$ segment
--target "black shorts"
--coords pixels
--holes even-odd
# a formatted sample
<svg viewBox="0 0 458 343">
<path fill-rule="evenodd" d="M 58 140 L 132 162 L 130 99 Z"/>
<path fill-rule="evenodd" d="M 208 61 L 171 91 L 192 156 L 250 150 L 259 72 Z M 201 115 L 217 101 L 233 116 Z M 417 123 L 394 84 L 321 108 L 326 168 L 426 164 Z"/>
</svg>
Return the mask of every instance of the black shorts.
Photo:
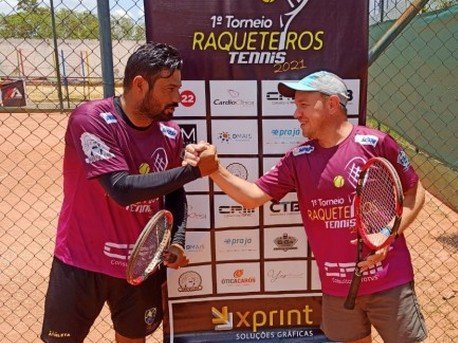
<svg viewBox="0 0 458 343">
<path fill-rule="evenodd" d="M 163 316 L 161 287 L 165 279 L 165 268 L 159 270 L 156 274 L 137 286 L 132 286 L 125 280 L 85 270 L 68 265 L 54 257 L 51 271 L 49 284 L 45 302 L 45 311 L 41 339 L 46 342 L 83 342 L 95 320 L 100 313 L 105 303 L 108 303 L 114 328 L 117 333 L 129 338 L 139 338 L 144 337 L 154 332 L 161 322 Z"/>
</svg>

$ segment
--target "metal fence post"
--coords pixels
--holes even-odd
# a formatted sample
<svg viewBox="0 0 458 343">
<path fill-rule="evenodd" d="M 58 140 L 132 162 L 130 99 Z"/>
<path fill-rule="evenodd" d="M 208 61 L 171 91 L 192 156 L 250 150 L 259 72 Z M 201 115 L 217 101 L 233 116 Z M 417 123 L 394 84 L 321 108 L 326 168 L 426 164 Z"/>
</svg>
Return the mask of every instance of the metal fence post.
<svg viewBox="0 0 458 343">
<path fill-rule="evenodd" d="M 111 35 L 110 12 L 109 2 L 106 0 L 97 0 L 97 9 L 99 22 L 100 44 L 102 68 L 103 86 L 103 91 L 104 97 L 109 97 L 114 95 L 114 82 L 113 59 L 112 44 Z"/>
</svg>

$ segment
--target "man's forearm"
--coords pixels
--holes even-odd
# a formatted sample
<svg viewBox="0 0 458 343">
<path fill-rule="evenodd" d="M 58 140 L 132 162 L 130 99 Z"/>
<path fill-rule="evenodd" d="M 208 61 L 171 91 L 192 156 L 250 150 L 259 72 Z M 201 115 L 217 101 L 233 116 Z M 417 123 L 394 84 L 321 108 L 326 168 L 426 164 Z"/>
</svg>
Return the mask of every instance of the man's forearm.
<svg viewBox="0 0 458 343">
<path fill-rule="evenodd" d="M 228 195 L 234 200 L 246 208 L 255 208 L 260 206 L 272 198 L 263 191 L 255 184 L 240 178 L 230 173 L 227 169 L 220 165 L 218 171 L 210 174 L 211 179 Z"/>
<path fill-rule="evenodd" d="M 399 234 L 403 233 L 404 231 L 415 219 L 423 206 L 425 199 L 425 191 L 420 181 L 419 181 L 416 187 L 409 189 L 404 195 L 404 199 L 402 220 L 399 229 Z"/>
</svg>

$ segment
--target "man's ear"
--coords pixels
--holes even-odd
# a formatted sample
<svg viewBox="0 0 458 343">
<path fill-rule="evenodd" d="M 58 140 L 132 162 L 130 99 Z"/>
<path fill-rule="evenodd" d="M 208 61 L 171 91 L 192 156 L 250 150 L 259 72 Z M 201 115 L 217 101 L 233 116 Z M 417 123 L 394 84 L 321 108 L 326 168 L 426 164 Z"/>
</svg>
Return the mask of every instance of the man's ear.
<svg viewBox="0 0 458 343">
<path fill-rule="evenodd" d="M 132 81 L 132 85 L 131 90 L 135 92 L 136 94 L 140 94 L 144 95 L 149 89 L 149 85 L 147 81 L 140 75 L 136 75 Z"/>
<path fill-rule="evenodd" d="M 331 113 L 336 113 L 340 107 L 340 100 L 338 96 L 336 95 L 330 95 L 328 101 L 328 103 L 329 109 Z"/>
</svg>

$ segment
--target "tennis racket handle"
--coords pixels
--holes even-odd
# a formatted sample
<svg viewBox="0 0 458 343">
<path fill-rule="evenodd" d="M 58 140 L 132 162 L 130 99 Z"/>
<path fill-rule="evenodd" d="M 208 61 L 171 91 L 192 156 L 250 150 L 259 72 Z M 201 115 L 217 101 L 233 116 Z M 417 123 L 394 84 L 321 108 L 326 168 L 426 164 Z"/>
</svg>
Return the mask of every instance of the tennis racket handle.
<svg viewBox="0 0 458 343">
<path fill-rule="evenodd" d="M 177 255 L 171 253 L 166 260 L 165 258 L 164 261 L 171 263 L 174 263 L 177 259 Z"/>
<path fill-rule="evenodd" d="M 350 287 L 350 289 L 344 304 L 344 308 L 349 310 L 353 310 L 355 306 L 355 303 L 359 288 L 361 280 L 362 274 L 359 269 L 360 268 L 356 268 L 354 273 Z"/>
</svg>

